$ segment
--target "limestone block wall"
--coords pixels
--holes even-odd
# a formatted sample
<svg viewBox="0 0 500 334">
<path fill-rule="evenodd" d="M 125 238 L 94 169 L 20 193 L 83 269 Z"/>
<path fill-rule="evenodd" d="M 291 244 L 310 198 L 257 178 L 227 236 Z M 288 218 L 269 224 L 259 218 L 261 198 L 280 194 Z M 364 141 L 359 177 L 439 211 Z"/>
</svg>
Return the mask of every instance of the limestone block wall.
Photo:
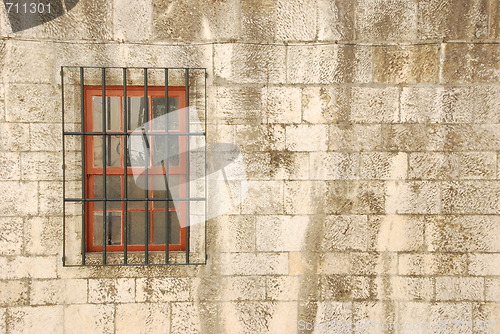
<svg viewBox="0 0 500 334">
<path fill-rule="evenodd" d="M 332 333 L 499 333 L 500 325 L 500 0 L 161 0 L 127 1 L 81 0 L 68 14 L 36 27 L 12 34 L 5 10 L 1 8 L 0 82 L 0 333 L 308 333 L 325 329 Z M 208 141 L 238 144 L 244 156 L 249 180 L 248 198 L 229 213 L 207 221 L 208 264 L 203 266 L 62 268 L 62 202 L 61 84 L 59 73 L 61 65 L 205 67 L 208 71 Z"/>
</svg>

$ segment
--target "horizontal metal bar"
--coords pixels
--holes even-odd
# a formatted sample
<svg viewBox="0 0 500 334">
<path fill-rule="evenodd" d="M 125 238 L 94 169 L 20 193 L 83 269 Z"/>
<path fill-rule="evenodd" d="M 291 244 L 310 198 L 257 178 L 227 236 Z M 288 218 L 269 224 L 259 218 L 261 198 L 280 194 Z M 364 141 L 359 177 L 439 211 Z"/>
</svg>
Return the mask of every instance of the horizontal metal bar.
<svg viewBox="0 0 500 334">
<path fill-rule="evenodd" d="M 122 264 L 124 263 L 118 264 L 87 264 L 71 265 L 67 264 L 63 266 L 66 267 L 87 267 L 91 266 L 96 267 L 110 267 L 131 266 L 177 266 L 184 265 L 188 266 L 197 265 L 205 265 L 208 263 L 206 262 L 199 262 L 195 263 L 192 262 L 188 263 L 140 263 L 136 264 L 132 263 Z M 153 255 L 156 251 L 152 251 Z"/>
<path fill-rule="evenodd" d="M 183 70 L 187 69 L 192 70 L 205 70 L 208 68 L 198 67 L 193 67 L 189 68 L 185 67 L 129 67 L 109 66 L 110 67 L 102 66 L 83 66 L 69 65 L 65 65 L 67 66 L 62 66 L 62 68 L 81 68 L 88 69 L 86 68 L 103 69 L 101 68 L 109 69 L 140 69 L 144 70 L 145 68 L 148 69 L 159 69 L 163 70 L 167 69 L 172 70 Z"/>
<path fill-rule="evenodd" d="M 139 199 L 133 198 L 135 199 L 125 198 L 120 199 L 98 198 L 90 198 L 86 199 L 72 198 L 65 198 L 64 201 L 67 202 L 99 202 L 110 201 L 119 202 L 148 201 L 155 201 L 159 202 L 174 201 L 206 201 L 206 198 L 179 198 L 167 199 L 163 198 L 159 199 L 153 198 L 143 198 Z"/>
<path fill-rule="evenodd" d="M 124 132 L 105 132 L 107 133 L 99 132 L 64 132 L 63 134 L 68 136 L 72 135 L 76 135 L 101 136 L 105 135 L 108 136 L 125 135 L 138 136 L 142 136 L 144 133 L 132 132 L 128 133 Z M 206 133 L 196 132 L 189 133 L 187 132 L 180 133 L 178 132 L 145 132 L 145 134 L 155 136 L 201 136 L 206 135 Z"/>
</svg>

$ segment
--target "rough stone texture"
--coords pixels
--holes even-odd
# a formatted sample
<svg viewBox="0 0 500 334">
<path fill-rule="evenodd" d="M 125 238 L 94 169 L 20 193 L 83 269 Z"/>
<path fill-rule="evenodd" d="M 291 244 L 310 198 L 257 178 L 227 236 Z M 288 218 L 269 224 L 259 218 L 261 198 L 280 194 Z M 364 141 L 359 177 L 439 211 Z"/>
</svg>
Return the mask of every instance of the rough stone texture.
<svg viewBox="0 0 500 334">
<path fill-rule="evenodd" d="M 66 14 L 40 26 L 13 33 L 4 10 L 0 12 L 0 312 L 0 333 L 279 333 L 312 332 L 300 324 L 373 321 L 383 328 L 331 329 L 334 333 L 500 333 L 500 238 L 500 84 L 500 2 L 496 0 L 221 0 L 124 1 L 82 0 Z M 185 67 L 207 68 L 207 90 L 191 91 L 196 109 L 207 109 L 207 141 L 236 144 L 242 153 L 249 184 L 233 181 L 227 185 L 242 201 L 224 214 L 206 221 L 207 264 L 194 266 L 62 267 L 62 200 L 61 81 L 61 65 Z M 66 122 L 65 130 L 80 131 L 79 71 L 66 69 L 64 74 Z M 66 141 L 66 196 L 80 196 L 81 143 L 76 135 Z M 81 258 L 81 205 L 66 205 L 66 261 Z M 444 323 L 449 327 L 420 330 L 384 328 L 400 323 Z M 85 85 L 100 85 L 99 69 L 86 71 Z M 142 69 L 130 70 L 129 85 L 143 85 Z M 121 85 L 120 69 L 108 70 L 108 84 Z M 151 71 L 149 86 L 163 85 L 163 73 Z M 170 85 L 184 85 L 181 70 L 171 71 Z M 209 189 L 209 208 L 213 197 L 217 189 Z M 97 260 L 102 254 L 87 254 Z M 175 251 L 170 258 L 182 257 Z"/>
</svg>

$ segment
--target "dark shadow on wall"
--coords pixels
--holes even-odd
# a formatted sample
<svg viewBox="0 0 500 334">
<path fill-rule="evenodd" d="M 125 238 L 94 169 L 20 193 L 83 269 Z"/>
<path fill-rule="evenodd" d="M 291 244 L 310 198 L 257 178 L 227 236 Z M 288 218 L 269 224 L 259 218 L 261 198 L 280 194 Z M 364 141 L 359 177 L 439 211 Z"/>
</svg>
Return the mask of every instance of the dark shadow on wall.
<svg viewBox="0 0 500 334">
<path fill-rule="evenodd" d="M 79 0 L 16 0 L 3 0 L 12 31 L 14 33 L 34 27 L 43 24 L 63 15 L 75 7 Z"/>
</svg>

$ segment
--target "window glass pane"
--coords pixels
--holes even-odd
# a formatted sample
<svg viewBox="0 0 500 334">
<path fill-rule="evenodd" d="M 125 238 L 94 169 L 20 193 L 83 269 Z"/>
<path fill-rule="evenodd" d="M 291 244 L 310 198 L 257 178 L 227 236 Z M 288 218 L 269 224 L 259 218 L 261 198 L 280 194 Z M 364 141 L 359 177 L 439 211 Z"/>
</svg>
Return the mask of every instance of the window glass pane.
<svg viewBox="0 0 500 334">
<path fill-rule="evenodd" d="M 173 135 L 167 136 L 154 136 L 153 159 L 153 164 L 156 166 L 161 166 L 163 161 L 166 167 L 168 162 L 168 166 L 178 166 L 180 161 L 179 156 L 179 136 Z"/>
<path fill-rule="evenodd" d="M 121 198 L 121 176 L 111 175 L 106 175 L 106 191 L 107 195 L 106 198 L 111 199 L 117 199 Z M 95 175 L 93 179 L 94 179 L 94 198 L 103 198 L 103 181 L 104 177 L 101 175 Z M 121 208 L 121 201 L 107 201 L 107 208 L 110 209 Z M 103 202 L 95 202 L 95 208 L 99 210 L 103 209 Z"/>
<path fill-rule="evenodd" d="M 119 131 L 121 128 L 121 120 L 120 103 L 120 97 L 114 96 L 106 96 L 106 127 L 107 131 Z M 93 131 L 102 131 L 102 96 L 92 96 L 92 107 Z"/>
<path fill-rule="evenodd" d="M 121 221 L 122 221 L 120 212 L 108 212 L 106 222 L 107 225 L 106 230 L 106 245 L 121 245 L 121 234 L 122 230 L 121 225 Z M 103 235 L 103 227 L 104 223 L 103 218 L 103 212 L 94 212 L 94 245 L 102 245 Z"/>
<path fill-rule="evenodd" d="M 137 180 L 134 179 L 134 176 L 127 176 L 128 188 L 128 199 L 144 199 L 147 195 L 145 189 L 144 190 L 145 184 L 145 175 L 139 175 Z M 134 201 L 128 201 L 128 208 L 137 208 L 141 209 L 145 208 L 144 202 Z"/>
<path fill-rule="evenodd" d="M 127 97 L 128 101 L 127 103 L 128 111 L 128 121 L 129 123 L 128 130 L 132 131 L 136 129 L 141 127 L 148 119 L 148 115 L 146 112 L 146 99 L 143 97 Z"/>
<path fill-rule="evenodd" d="M 145 211 L 129 211 L 127 216 L 128 224 L 128 245 L 144 245 L 145 239 L 145 224 L 146 222 Z M 144 202 L 141 202 L 143 206 L 144 208 Z"/>
<path fill-rule="evenodd" d="M 106 136 L 106 156 L 107 154 L 106 165 L 112 167 L 121 166 L 121 154 L 122 146 L 120 136 Z M 103 168 L 103 161 L 102 159 L 104 151 L 103 148 L 103 140 L 102 136 L 93 136 L 94 146 L 94 167 Z"/>
<path fill-rule="evenodd" d="M 166 101 L 165 97 L 153 97 L 152 100 L 153 125 L 152 128 L 154 130 L 161 130 L 165 131 L 166 127 L 169 130 L 179 130 L 179 97 L 168 97 L 169 105 L 169 112 L 167 117 L 160 117 L 165 115 L 166 105 Z"/>
<path fill-rule="evenodd" d="M 166 228 L 167 224 L 165 211 L 155 211 L 153 215 L 154 219 L 154 244 L 166 244 Z M 169 211 L 170 235 L 170 244 L 180 244 L 180 225 L 178 216 L 177 211 Z"/>
<path fill-rule="evenodd" d="M 166 199 L 179 198 L 180 196 L 179 192 L 179 188 L 180 176 L 176 175 L 169 175 L 167 179 L 168 183 L 168 196 L 167 198 L 167 193 L 166 189 L 158 189 L 161 187 L 155 187 L 153 194 L 154 198 L 159 199 Z M 165 175 L 155 175 L 152 177 L 152 181 L 155 184 L 160 184 L 165 185 Z M 154 208 L 166 208 L 166 202 L 160 201 L 162 202 L 154 201 Z M 171 201 L 169 201 L 169 207 L 174 209 L 174 203 Z"/>
</svg>

